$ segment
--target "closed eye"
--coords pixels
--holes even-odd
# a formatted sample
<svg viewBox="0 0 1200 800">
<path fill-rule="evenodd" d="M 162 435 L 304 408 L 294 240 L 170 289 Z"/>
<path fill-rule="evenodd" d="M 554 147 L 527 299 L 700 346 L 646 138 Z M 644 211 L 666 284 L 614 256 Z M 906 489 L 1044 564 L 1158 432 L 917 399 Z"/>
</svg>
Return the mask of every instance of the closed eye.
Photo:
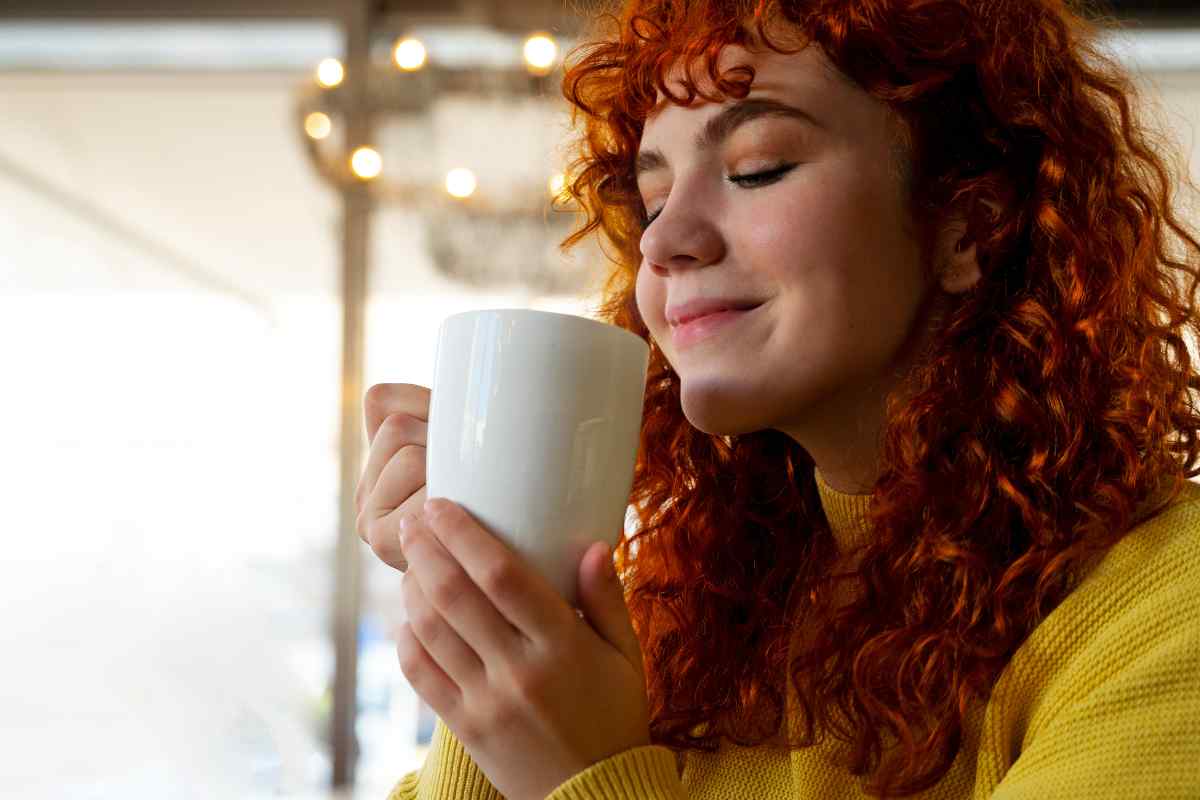
<svg viewBox="0 0 1200 800">
<path fill-rule="evenodd" d="M 788 163 L 768 170 L 741 175 L 731 175 L 727 177 L 728 181 L 742 188 L 757 188 L 774 183 L 795 168 L 798 164 Z M 650 226 L 663 210 L 659 209 L 654 214 L 643 217 L 642 226 L 644 230 Z"/>
<path fill-rule="evenodd" d="M 731 175 L 727 177 L 729 181 L 745 188 L 754 188 L 772 183 L 795 168 L 796 164 L 784 164 L 766 171 L 742 175 Z"/>
</svg>

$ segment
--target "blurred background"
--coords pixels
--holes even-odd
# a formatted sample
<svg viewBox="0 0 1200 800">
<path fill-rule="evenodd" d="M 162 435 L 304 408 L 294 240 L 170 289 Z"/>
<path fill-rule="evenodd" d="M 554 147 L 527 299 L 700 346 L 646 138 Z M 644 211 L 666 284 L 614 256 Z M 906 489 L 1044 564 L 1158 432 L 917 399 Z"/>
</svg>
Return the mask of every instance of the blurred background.
<svg viewBox="0 0 1200 800">
<path fill-rule="evenodd" d="M 366 449 L 360 400 L 375 382 L 431 383 L 437 325 L 455 311 L 508 305 L 591 315 L 605 258 L 593 241 L 563 257 L 556 247 L 579 219 L 560 194 L 570 120 L 559 90 L 562 57 L 584 32 L 586 5 L 536 0 L 381 2 L 5 0 L 0 11 L 0 344 L 8 379 L 0 425 L 4 555 L 0 562 L 0 795 L 24 798 L 379 798 L 425 758 L 434 719 L 397 667 L 391 632 L 403 616 L 399 573 L 379 563 L 354 532 L 353 494 Z M 1152 110 L 1200 180 L 1200 16 L 1187 1 L 1113 5 L 1125 31 L 1107 41 L 1147 87 Z"/>
</svg>

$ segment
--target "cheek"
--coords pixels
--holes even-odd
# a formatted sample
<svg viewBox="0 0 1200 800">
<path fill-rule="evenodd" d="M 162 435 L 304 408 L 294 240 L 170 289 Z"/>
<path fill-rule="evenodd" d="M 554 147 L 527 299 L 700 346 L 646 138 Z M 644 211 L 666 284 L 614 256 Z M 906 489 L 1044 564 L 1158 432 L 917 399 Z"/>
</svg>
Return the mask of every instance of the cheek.
<svg viewBox="0 0 1200 800">
<path fill-rule="evenodd" d="M 639 313 L 652 334 L 657 337 L 661 335 L 665 325 L 665 291 L 662 279 L 657 276 L 652 269 L 643 264 L 639 269 L 635 287 L 635 297 Z"/>
<path fill-rule="evenodd" d="M 774 197 L 764 197 L 763 201 L 747 205 L 740 210 L 739 218 L 730 225 L 736 239 L 735 250 L 747 269 L 765 277 L 779 288 L 830 261 L 836 237 L 829 227 L 827 203 L 803 193 L 778 194 Z"/>
<path fill-rule="evenodd" d="M 756 261 L 756 269 L 772 273 L 784 280 L 803 272 L 831 270 L 840 273 L 853 273 L 874 269 L 879 261 L 898 257 L 899 223 L 893 199 L 886 195 L 886 187 L 857 172 L 850 163 L 807 164 L 809 171 L 799 176 L 793 184 L 776 192 L 766 192 L 740 209 L 740 218 L 733 227 L 741 240 L 741 251 Z"/>
<path fill-rule="evenodd" d="M 807 262 L 823 255 L 831 243 L 843 238 L 848 216 L 856 213 L 857 194 L 839 173 L 839 165 L 814 163 L 798 166 L 793 179 L 752 194 L 748 201 L 738 205 L 739 219 L 733 230 L 740 231 L 749 252 L 764 255 L 771 260 L 786 258 Z"/>
</svg>

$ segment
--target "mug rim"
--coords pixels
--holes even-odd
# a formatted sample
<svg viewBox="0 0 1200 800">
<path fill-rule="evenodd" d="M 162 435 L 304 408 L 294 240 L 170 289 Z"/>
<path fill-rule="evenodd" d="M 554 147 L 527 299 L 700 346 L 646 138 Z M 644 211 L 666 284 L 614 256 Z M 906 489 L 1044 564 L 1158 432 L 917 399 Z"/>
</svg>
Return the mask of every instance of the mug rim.
<svg viewBox="0 0 1200 800">
<path fill-rule="evenodd" d="M 490 314 L 501 315 L 520 315 L 563 318 L 582 321 L 620 332 L 631 337 L 649 349 L 648 341 L 632 331 L 602 320 L 573 313 L 516 307 L 497 307 L 493 308 L 470 309 L 449 314 L 443 320 L 443 324 L 456 317 L 475 316 Z"/>
</svg>

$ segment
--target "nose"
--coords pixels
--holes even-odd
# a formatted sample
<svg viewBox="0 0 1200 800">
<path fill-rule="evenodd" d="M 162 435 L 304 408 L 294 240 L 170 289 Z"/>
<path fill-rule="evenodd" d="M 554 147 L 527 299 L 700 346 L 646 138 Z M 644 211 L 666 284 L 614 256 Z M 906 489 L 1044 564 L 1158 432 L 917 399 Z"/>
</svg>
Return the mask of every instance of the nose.
<svg viewBox="0 0 1200 800">
<path fill-rule="evenodd" d="M 722 236 L 710 213 L 695 203 L 674 191 L 660 213 L 643 233 L 640 242 L 640 250 L 648 266 L 660 275 L 676 269 L 699 267 L 718 262 L 724 257 L 726 247 Z"/>
</svg>

